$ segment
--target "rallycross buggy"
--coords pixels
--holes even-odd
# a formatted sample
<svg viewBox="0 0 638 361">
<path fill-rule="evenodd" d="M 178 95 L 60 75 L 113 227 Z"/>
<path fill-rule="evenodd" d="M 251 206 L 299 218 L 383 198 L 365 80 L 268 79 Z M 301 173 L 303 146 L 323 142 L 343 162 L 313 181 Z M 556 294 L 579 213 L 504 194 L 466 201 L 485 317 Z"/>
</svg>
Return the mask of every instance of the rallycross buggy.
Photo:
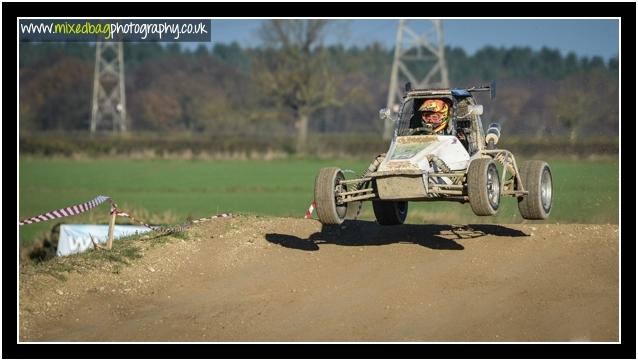
<svg viewBox="0 0 638 361">
<path fill-rule="evenodd" d="M 460 89 L 411 89 L 408 82 L 398 117 L 393 118 L 388 109 L 380 109 L 380 119 L 390 118 L 395 124 L 393 137 L 388 152 L 377 156 L 360 178 L 346 179 L 342 170 L 334 167 L 320 169 L 315 180 L 315 203 L 318 217 L 322 224 L 340 224 L 346 219 L 356 218 L 361 207 L 361 201 L 371 200 L 377 222 L 382 225 L 398 225 L 404 223 L 408 212 L 408 201 L 451 201 L 463 203 L 469 202 L 474 213 L 480 216 L 494 215 L 498 211 L 502 196 L 512 196 L 517 198 L 519 211 L 524 219 L 547 219 L 552 207 L 552 175 L 549 165 L 543 161 L 527 161 L 518 166 L 514 156 L 510 151 L 497 148 L 501 127 L 493 122 L 484 134 L 481 118 L 483 107 L 475 102 L 474 92 L 490 92 L 491 98 L 495 98 L 495 85 L 493 81 L 489 86 Z M 449 104 L 450 117 L 445 131 L 433 135 L 432 127 L 424 126 L 419 113 L 420 106 L 428 99 L 440 99 Z"/>
</svg>

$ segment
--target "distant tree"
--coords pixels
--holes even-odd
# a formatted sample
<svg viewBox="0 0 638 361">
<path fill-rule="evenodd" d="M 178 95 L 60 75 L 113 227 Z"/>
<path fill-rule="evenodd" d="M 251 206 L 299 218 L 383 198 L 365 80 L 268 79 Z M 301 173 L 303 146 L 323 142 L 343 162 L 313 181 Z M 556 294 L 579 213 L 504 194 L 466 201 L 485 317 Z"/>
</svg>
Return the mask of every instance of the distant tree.
<svg viewBox="0 0 638 361">
<path fill-rule="evenodd" d="M 213 55 L 227 65 L 235 67 L 243 72 L 248 72 L 250 68 L 250 50 L 242 49 L 237 42 L 233 42 L 230 44 L 216 44 L 213 46 L 212 53 Z"/>
<path fill-rule="evenodd" d="M 90 62 L 71 57 L 61 56 L 50 57 L 46 67 L 20 71 L 21 82 L 20 91 L 20 108 L 23 113 L 26 124 L 22 127 L 29 125 L 34 127 L 38 130 L 88 130 L 89 125 L 93 67 Z"/>
<path fill-rule="evenodd" d="M 608 62 L 608 67 L 610 71 L 617 73 L 619 69 L 619 65 L 617 56 L 612 58 L 610 58 Z"/>
<path fill-rule="evenodd" d="M 459 47 L 446 47 L 445 52 L 445 56 L 448 68 L 450 85 L 454 87 L 460 87 L 465 86 L 471 71 L 468 65 L 469 60 L 467 55 L 463 49 Z"/>
<path fill-rule="evenodd" d="M 508 76 L 513 77 L 518 77 L 523 76 L 529 71 L 529 65 L 532 55 L 533 57 L 531 48 L 527 47 L 523 48 L 519 47 L 514 47 L 506 50 L 503 60 L 503 65 L 507 72 Z"/>
<path fill-rule="evenodd" d="M 206 46 L 202 44 L 199 44 L 194 53 L 195 55 L 200 57 L 210 55 Z"/>
<path fill-rule="evenodd" d="M 177 129 L 235 134 L 274 134 L 293 131 L 307 134 L 299 137 L 299 149 L 303 148 L 308 132 L 378 132 L 377 110 L 385 105 L 393 51 L 377 44 L 348 47 L 340 45 L 321 46 L 323 35 L 336 30 L 329 21 L 307 26 L 312 23 L 280 20 L 277 27 L 267 22 L 270 38 L 264 40 L 264 47 L 246 48 L 236 43 L 214 45 L 206 57 L 203 47 L 187 54 L 176 42 L 165 46 L 159 43 L 124 43 L 127 108 L 134 130 L 173 130 Z M 614 136 L 618 134 L 618 58 L 580 57 L 573 53 L 562 56 L 557 51 L 547 48 L 536 51 L 525 47 L 502 48 L 484 47 L 471 56 L 461 48 L 447 47 L 446 56 L 452 86 L 472 86 L 496 79 L 500 90 L 494 103 L 483 94 L 486 111 L 484 121 L 501 121 L 507 134 L 550 137 L 568 135 L 576 142 L 581 136 L 602 134 Z M 19 103 L 20 131 L 87 129 L 90 116 L 95 46 L 87 43 L 36 43 L 20 42 L 19 47 Z"/>
<path fill-rule="evenodd" d="M 139 126 L 156 130 L 174 130 L 180 127 L 179 121 L 182 115 L 181 106 L 176 98 L 157 91 L 149 90 L 140 93 L 136 111 L 138 118 L 136 118 L 144 124 L 136 124 Z"/>
<path fill-rule="evenodd" d="M 485 81 L 496 78 L 505 70 L 499 65 L 502 64 L 505 53 L 503 49 L 498 49 L 492 46 L 487 46 L 475 52 L 477 53 L 472 58 L 471 65 L 472 75 L 479 78 L 480 80 Z"/>
<path fill-rule="evenodd" d="M 156 61 L 162 58 L 166 53 L 164 48 L 159 43 L 155 42 L 136 43 L 124 42 L 123 45 L 125 68 L 127 75 L 136 70 L 144 64 L 150 61 Z M 93 49 L 93 58 L 95 55 L 95 49 Z"/>
<path fill-rule="evenodd" d="M 152 113 L 147 111 L 143 112 L 136 111 L 144 108 L 143 98 L 134 95 L 150 91 L 170 97 L 176 102 L 175 106 L 181 110 L 177 113 L 179 117 L 171 127 L 188 130 L 199 131 L 218 129 L 222 126 L 231 130 L 229 121 L 234 122 L 236 129 L 240 129 L 243 117 L 238 114 L 245 112 L 259 100 L 258 92 L 252 84 L 248 81 L 248 77 L 236 68 L 222 62 L 215 56 L 167 56 L 154 61 L 147 62 L 145 67 L 138 69 L 131 77 L 130 93 L 131 117 L 135 119 L 137 129 L 156 128 L 154 119 L 144 117 Z"/>
<path fill-rule="evenodd" d="M 559 51 L 555 49 L 550 49 L 546 47 L 543 47 L 538 55 L 539 59 L 540 67 L 540 72 L 543 77 L 554 79 L 562 78 L 564 74 L 562 57 Z"/>
<path fill-rule="evenodd" d="M 166 47 L 166 51 L 170 54 L 178 56 L 182 54 L 182 48 L 181 48 L 179 43 L 175 42 L 170 42 Z"/>
<path fill-rule="evenodd" d="M 596 56 L 592 57 L 590 64 L 589 62 L 589 67 L 592 68 L 605 68 L 605 64 L 603 58 L 599 56 Z"/>
<path fill-rule="evenodd" d="M 619 95 L 617 79 L 602 69 L 598 69 L 574 74 L 561 83 L 557 93 L 553 95 L 549 103 L 556 120 L 566 128 L 569 134 L 569 138 L 572 143 L 576 143 L 579 133 L 588 127 L 590 135 L 597 136 L 617 134 L 619 121 L 618 100 Z"/>
<path fill-rule="evenodd" d="M 262 57 L 255 59 L 253 70 L 254 77 L 267 93 L 273 97 L 277 103 L 291 109 L 294 113 L 297 119 L 295 126 L 297 130 L 297 149 L 298 153 L 304 153 L 307 140 L 308 125 L 310 117 L 317 111 L 324 108 L 344 104 L 337 96 L 338 79 L 335 70 L 329 67 L 327 59 L 327 53 L 322 45 L 323 38 L 329 20 L 312 19 L 314 20 L 271 20 L 264 23 L 260 30 L 260 35 L 267 50 Z"/>
</svg>

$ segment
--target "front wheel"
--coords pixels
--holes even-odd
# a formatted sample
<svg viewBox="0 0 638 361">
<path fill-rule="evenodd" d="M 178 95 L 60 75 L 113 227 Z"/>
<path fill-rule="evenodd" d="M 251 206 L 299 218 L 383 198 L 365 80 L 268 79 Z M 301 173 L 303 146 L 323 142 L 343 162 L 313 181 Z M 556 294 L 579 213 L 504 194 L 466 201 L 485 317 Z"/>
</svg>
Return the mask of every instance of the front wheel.
<svg viewBox="0 0 638 361">
<path fill-rule="evenodd" d="M 479 158 L 471 162 L 467 174 L 467 189 L 471 207 L 474 213 L 479 216 L 490 216 L 496 214 L 500 204 L 500 179 L 495 162 L 490 158 Z"/>
<path fill-rule="evenodd" d="M 525 189 L 529 192 L 526 196 L 518 198 L 518 207 L 523 219 L 538 220 L 546 219 L 550 214 L 553 203 L 553 193 L 551 169 L 546 162 L 537 160 L 525 162 L 520 169 L 520 176 L 524 185 Z"/>
<path fill-rule="evenodd" d="M 374 213 L 378 223 L 382 225 L 399 225 L 403 224 L 407 216 L 408 210 L 408 201 L 372 201 Z"/>
<path fill-rule="evenodd" d="M 347 211 L 347 204 L 338 205 L 336 201 L 336 193 L 338 188 L 340 188 L 339 181 L 346 179 L 341 170 L 335 167 L 322 168 L 317 175 L 315 181 L 315 195 L 316 211 L 319 219 L 322 224 L 341 224 L 346 217 Z"/>
</svg>

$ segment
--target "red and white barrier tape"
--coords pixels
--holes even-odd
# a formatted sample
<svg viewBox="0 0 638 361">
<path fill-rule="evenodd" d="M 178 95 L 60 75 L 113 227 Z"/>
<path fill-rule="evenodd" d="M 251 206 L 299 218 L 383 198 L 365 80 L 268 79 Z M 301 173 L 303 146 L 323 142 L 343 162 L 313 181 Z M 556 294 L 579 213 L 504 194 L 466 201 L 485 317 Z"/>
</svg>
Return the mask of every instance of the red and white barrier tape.
<svg viewBox="0 0 638 361">
<path fill-rule="evenodd" d="M 41 222 L 64 217 L 76 215 L 87 211 L 96 207 L 106 201 L 112 199 L 109 197 L 100 195 L 92 200 L 84 203 L 67 207 L 52 211 L 36 216 L 26 219 L 19 223 L 20 227 L 25 224 L 29 224 Z"/>
<path fill-rule="evenodd" d="M 305 214 L 304 218 L 307 219 L 312 219 L 312 214 L 313 212 L 316 208 L 316 203 L 314 200 L 310 205 L 308 209 Z"/>
<path fill-rule="evenodd" d="M 193 224 L 209 221 L 214 219 L 232 217 L 232 214 L 226 213 L 219 214 L 211 217 L 197 219 L 179 226 L 172 226 L 168 227 L 158 226 L 154 226 L 135 218 L 131 215 L 118 209 L 111 197 L 99 195 L 91 201 L 48 212 L 34 217 L 28 218 L 19 223 L 20 226 L 27 224 L 36 223 L 69 216 L 77 215 L 88 211 L 98 206 L 108 200 L 111 204 L 111 209 L 110 214 L 126 217 L 137 223 L 147 227 L 157 232 L 166 233 L 174 233 L 183 231 Z"/>
<path fill-rule="evenodd" d="M 134 222 L 160 233 L 175 233 L 183 231 L 194 224 L 201 223 L 215 219 L 220 218 L 225 218 L 232 217 L 232 214 L 228 213 L 224 213 L 205 218 L 201 218 L 196 220 L 191 221 L 182 225 L 176 226 L 165 227 L 161 226 L 154 226 L 149 224 L 134 217 L 130 214 L 126 212 L 121 211 L 114 207 L 112 207 L 111 213 L 112 215 L 114 211 L 117 216 L 121 216 L 126 217 L 130 219 Z"/>
</svg>

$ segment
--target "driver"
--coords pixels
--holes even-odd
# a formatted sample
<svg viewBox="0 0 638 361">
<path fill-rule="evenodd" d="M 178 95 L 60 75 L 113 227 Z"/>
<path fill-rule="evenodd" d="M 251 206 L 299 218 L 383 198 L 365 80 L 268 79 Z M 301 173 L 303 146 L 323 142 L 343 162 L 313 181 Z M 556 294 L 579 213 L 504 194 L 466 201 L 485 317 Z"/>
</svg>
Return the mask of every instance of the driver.
<svg viewBox="0 0 638 361">
<path fill-rule="evenodd" d="M 422 113 L 421 115 L 423 126 L 429 130 L 433 134 L 439 134 L 445 131 L 449 121 L 449 108 L 447 103 L 442 100 L 436 99 L 428 99 L 423 103 L 419 109 Z"/>
</svg>

